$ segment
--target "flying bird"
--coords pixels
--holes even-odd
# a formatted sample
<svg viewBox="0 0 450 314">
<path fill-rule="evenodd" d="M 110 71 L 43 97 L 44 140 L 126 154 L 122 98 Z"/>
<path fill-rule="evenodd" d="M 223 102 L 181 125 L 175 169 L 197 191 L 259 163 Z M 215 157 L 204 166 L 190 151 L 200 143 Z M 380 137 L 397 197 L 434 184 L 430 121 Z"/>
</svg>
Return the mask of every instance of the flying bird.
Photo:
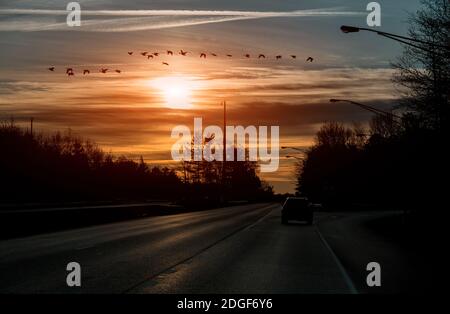
<svg viewBox="0 0 450 314">
<path fill-rule="evenodd" d="M 227 57 L 232 57 L 232 55 L 231 54 L 227 54 Z"/>
<path fill-rule="evenodd" d="M 158 55 L 159 57 L 159 53 L 158 52 L 154 52 L 153 55 L 157 57 Z"/>
<path fill-rule="evenodd" d="M 180 50 L 179 54 L 183 56 L 186 56 L 188 52 L 186 51 Z"/>
<path fill-rule="evenodd" d="M 265 60 L 266 56 L 264 54 L 260 54 L 258 57 L 260 60 L 260 58 L 264 58 Z"/>
<path fill-rule="evenodd" d="M 128 53 L 129 55 L 133 55 L 133 51 L 129 51 Z"/>
<path fill-rule="evenodd" d="M 149 53 L 147 52 L 141 52 L 142 57 L 143 56 L 145 56 Z"/>
<path fill-rule="evenodd" d="M 72 68 L 66 68 L 66 74 L 73 73 L 74 72 Z"/>
<path fill-rule="evenodd" d="M 282 58 L 282 56 L 281 55 L 277 55 L 276 58 L 278 60 Z"/>
<path fill-rule="evenodd" d="M 293 59 L 296 59 L 298 57 L 295 55 L 291 55 L 292 60 Z"/>
<path fill-rule="evenodd" d="M 247 58 L 250 58 L 250 54 L 245 54 L 246 59 Z"/>
<path fill-rule="evenodd" d="M 121 70 L 116 69 L 115 72 L 120 74 L 121 72 Z"/>
<path fill-rule="evenodd" d="M 149 59 L 152 58 L 153 60 L 153 55 L 147 55 L 148 60 Z"/>
<path fill-rule="evenodd" d="M 310 57 L 309 56 L 306 60 L 306 62 L 311 62 L 311 64 L 314 60 L 314 58 Z"/>
<path fill-rule="evenodd" d="M 217 54 L 213 53 L 211 53 L 212 56 L 217 57 Z"/>
<path fill-rule="evenodd" d="M 200 56 L 200 58 L 205 58 L 206 60 L 206 54 L 205 53 L 201 53 Z"/>
<path fill-rule="evenodd" d="M 162 62 L 163 65 L 169 66 L 170 65 L 166 62 Z"/>
<path fill-rule="evenodd" d="M 67 75 L 70 76 L 74 76 L 75 75 L 74 72 L 68 72 Z"/>
<path fill-rule="evenodd" d="M 109 70 L 107 68 L 103 68 L 99 71 L 104 74 Z"/>
<path fill-rule="evenodd" d="M 169 55 L 173 56 L 173 51 L 167 50 L 167 55 Z"/>
<path fill-rule="evenodd" d="M 83 75 L 90 74 L 90 70 L 86 69 L 83 71 Z"/>
<path fill-rule="evenodd" d="M 48 70 L 53 72 L 55 69 L 55 67 L 53 66 L 51 67 L 49 67 Z"/>
</svg>

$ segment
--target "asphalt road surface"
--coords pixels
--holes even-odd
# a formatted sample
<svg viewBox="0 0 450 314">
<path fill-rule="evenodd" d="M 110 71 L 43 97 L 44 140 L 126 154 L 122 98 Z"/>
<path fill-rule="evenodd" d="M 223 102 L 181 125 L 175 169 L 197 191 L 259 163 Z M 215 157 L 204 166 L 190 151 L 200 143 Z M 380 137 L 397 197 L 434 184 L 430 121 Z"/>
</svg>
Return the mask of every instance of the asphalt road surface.
<svg viewBox="0 0 450 314">
<path fill-rule="evenodd" d="M 10 240 L 0 241 L 0 293 L 350 293 L 355 292 L 351 281 L 316 227 L 300 224 L 280 225 L 281 206 L 274 204 L 253 204 L 198 212 L 149 218 Z M 66 264 L 77 261 L 81 266 L 81 287 L 68 287 L 66 283 Z"/>
</svg>

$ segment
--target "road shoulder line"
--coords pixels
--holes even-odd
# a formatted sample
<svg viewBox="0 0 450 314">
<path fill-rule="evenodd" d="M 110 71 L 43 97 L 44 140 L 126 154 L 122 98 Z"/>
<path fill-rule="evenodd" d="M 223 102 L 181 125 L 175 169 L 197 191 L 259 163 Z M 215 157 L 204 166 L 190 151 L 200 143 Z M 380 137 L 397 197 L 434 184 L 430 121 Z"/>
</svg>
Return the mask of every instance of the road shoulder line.
<svg viewBox="0 0 450 314">
<path fill-rule="evenodd" d="M 328 243 L 324 237 L 321 233 L 317 225 L 316 224 L 315 229 L 315 230 L 324 246 L 325 246 L 330 253 L 333 259 L 337 265 L 343 277 L 346 284 L 350 291 L 350 294 L 358 294 L 358 292 L 355 286 L 348 273 L 333 250 Z"/>
</svg>

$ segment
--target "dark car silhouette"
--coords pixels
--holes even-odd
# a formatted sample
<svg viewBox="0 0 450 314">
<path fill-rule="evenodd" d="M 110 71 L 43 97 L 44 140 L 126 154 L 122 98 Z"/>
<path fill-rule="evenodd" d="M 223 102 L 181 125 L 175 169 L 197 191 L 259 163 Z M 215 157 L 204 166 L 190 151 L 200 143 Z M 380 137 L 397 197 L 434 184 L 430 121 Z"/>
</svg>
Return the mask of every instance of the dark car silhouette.
<svg viewBox="0 0 450 314">
<path fill-rule="evenodd" d="M 287 224 L 291 220 L 304 221 L 311 225 L 313 222 L 313 207 L 306 197 L 288 197 L 285 202 L 283 206 L 282 213 L 282 224 Z"/>
</svg>

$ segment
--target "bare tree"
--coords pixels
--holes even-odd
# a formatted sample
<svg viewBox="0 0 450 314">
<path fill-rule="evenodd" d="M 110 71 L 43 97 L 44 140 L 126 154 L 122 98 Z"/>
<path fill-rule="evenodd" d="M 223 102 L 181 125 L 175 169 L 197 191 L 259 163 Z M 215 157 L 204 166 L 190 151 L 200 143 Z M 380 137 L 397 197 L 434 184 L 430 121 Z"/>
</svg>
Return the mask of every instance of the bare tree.
<svg viewBox="0 0 450 314">
<path fill-rule="evenodd" d="M 423 7 L 409 18 L 409 36 L 419 42 L 414 46 L 405 46 L 403 54 L 393 65 L 397 71 L 393 79 L 400 88 L 404 96 L 400 106 L 414 114 L 420 121 L 422 126 L 439 130 L 448 127 L 450 83 L 450 48 L 446 49 L 442 47 L 450 47 L 450 4 L 448 0 L 422 0 Z"/>
<path fill-rule="evenodd" d="M 323 125 L 317 133 L 316 137 L 316 141 L 318 146 L 345 146 L 352 142 L 353 133 L 352 130 L 344 126 L 343 124 L 335 122 L 328 122 Z"/>
</svg>

